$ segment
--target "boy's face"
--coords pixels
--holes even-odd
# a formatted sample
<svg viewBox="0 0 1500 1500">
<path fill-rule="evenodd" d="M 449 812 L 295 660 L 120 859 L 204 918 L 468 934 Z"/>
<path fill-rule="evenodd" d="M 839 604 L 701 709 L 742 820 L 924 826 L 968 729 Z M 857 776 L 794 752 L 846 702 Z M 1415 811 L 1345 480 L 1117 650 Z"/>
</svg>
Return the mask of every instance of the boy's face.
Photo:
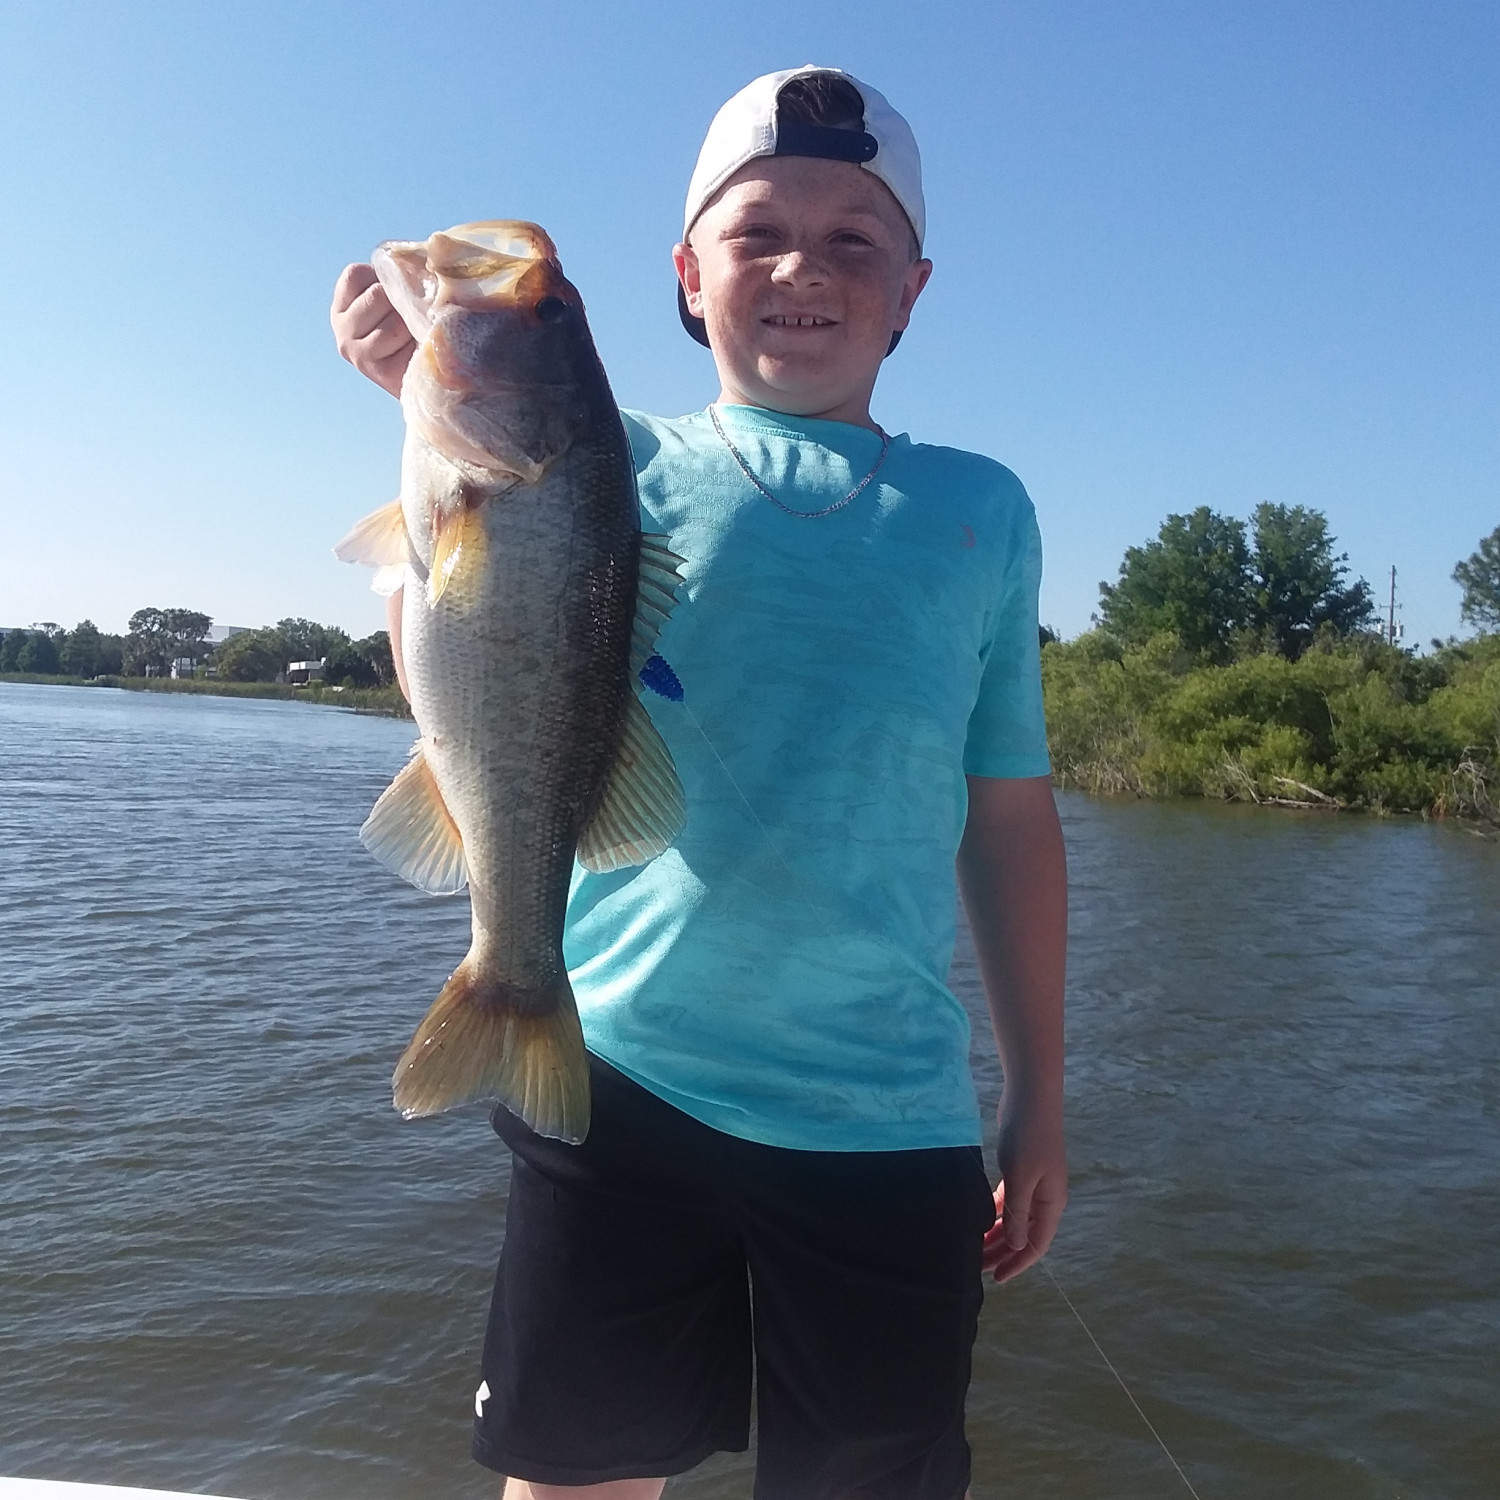
<svg viewBox="0 0 1500 1500">
<path fill-rule="evenodd" d="M 691 313 L 704 319 L 726 399 L 801 415 L 868 423 L 868 401 L 893 332 L 907 327 L 912 306 L 931 272 L 931 262 L 917 258 L 911 225 L 887 188 L 871 173 L 851 163 L 799 157 L 765 157 L 749 162 L 711 199 L 674 255 Z"/>
</svg>

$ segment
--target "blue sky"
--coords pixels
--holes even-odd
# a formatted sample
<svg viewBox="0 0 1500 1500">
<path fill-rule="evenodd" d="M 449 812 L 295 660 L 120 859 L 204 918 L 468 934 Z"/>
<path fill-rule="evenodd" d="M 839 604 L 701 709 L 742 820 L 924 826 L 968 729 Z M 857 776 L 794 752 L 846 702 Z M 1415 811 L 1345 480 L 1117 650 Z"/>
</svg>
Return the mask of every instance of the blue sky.
<svg viewBox="0 0 1500 1500">
<path fill-rule="evenodd" d="M 669 414 L 699 408 L 715 391 L 710 360 L 676 325 L 669 258 L 687 177 L 712 110 L 754 74 L 807 61 L 841 65 L 877 84 L 912 121 L 925 155 L 934 279 L 878 391 L 874 414 L 892 429 L 993 454 L 1018 472 L 1036 500 L 1048 552 L 1042 615 L 1069 636 L 1087 627 L 1100 581 L 1170 513 L 1205 503 L 1244 517 L 1263 498 L 1324 509 L 1352 563 L 1381 593 L 1394 562 L 1409 641 L 1459 629 L 1452 565 L 1500 522 L 1500 191 L 1500 9 L 1488 0 L 1000 3 L 594 3 L 43 4 L 12 0 L 3 8 L 0 187 L 9 253 L 0 307 L 9 338 L 0 394 L 0 626 L 87 617 L 116 630 L 139 605 L 189 606 L 242 626 L 300 614 L 366 633 L 381 617 L 362 571 L 337 565 L 329 548 L 351 521 L 394 495 L 401 433 L 398 406 L 336 359 L 325 316 L 334 276 L 377 243 L 483 217 L 531 217 L 550 230 L 585 300 L 620 402 Z"/>
</svg>

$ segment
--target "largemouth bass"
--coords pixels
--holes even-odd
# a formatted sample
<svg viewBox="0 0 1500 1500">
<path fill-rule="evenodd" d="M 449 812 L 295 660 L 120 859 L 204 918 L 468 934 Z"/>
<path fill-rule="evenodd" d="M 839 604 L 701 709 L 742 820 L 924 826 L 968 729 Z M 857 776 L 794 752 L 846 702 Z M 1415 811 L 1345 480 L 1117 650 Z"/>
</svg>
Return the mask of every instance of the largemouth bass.
<svg viewBox="0 0 1500 1500">
<path fill-rule="evenodd" d="M 461 225 L 422 242 L 386 242 L 371 257 L 378 277 L 418 342 L 400 398 L 407 426 L 400 498 L 360 522 L 334 551 L 342 559 L 376 564 L 378 591 L 403 587 L 402 644 L 418 740 L 410 760 L 373 808 L 360 837 L 376 857 L 424 891 L 448 895 L 469 887 L 473 943 L 433 1004 L 395 1069 L 394 1104 L 407 1117 L 432 1114 L 477 1096 L 495 1096 L 541 1134 L 576 1142 L 586 1135 L 590 1111 L 586 1051 L 562 953 L 563 919 L 574 856 L 595 871 L 642 863 L 666 850 L 684 823 L 683 793 L 669 754 L 638 697 L 636 677 L 674 600 L 678 561 L 659 538 L 641 536 L 629 443 L 590 335 L 579 294 L 563 276 L 552 241 L 538 226 L 514 220 Z"/>
</svg>

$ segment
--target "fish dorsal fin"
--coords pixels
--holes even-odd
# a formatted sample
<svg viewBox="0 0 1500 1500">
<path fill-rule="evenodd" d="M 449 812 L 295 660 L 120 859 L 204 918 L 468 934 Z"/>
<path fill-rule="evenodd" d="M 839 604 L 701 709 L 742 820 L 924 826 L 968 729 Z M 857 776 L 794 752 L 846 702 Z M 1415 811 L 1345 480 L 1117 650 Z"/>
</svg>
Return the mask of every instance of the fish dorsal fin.
<svg viewBox="0 0 1500 1500">
<path fill-rule="evenodd" d="M 348 563 L 363 563 L 381 568 L 389 566 L 404 566 L 408 559 L 408 542 L 401 500 L 397 498 L 361 519 L 334 548 L 336 559 Z"/>
<path fill-rule="evenodd" d="M 458 894 L 467 884 L 467 870 L 461 837 L 418 741 L 408 762 L 377 801 L 359 832 L 360 842 L 380 862 L 425 893 L 436 895 Z"/>
<path fill-rule="evenodd" d="M 638 594 L 632 641 L 631 670 L 638 673 L 654 652 L 657 637 L 676 603 L 676 590 L 682 581 L 680 566 L 685 560 L 670 550 L 665 535 L 642 533 L 640 541 Z"/>
<path fill-rule="evenodd" d="M 668 849 L 686 822 L 684 795 L 670 752 L 635 691 L 629 692 L 625 722 L 619 753 L 609 772 L 601 804 L 580 840 L 576 858 L 585 868 L 598 874 L 648 862 Z"/>
</svg>

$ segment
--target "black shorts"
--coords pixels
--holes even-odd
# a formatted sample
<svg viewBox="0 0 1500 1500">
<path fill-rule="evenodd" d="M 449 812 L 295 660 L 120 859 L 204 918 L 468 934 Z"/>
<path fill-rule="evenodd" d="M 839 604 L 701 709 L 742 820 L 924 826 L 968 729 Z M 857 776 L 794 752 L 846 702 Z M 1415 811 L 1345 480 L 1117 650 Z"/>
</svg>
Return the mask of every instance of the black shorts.
<svg viewBox="0 0 1500 1500">
<path fill-rule="evenodd" d="M 753 1371 L 758 1442 L 755 1496 L 782 1500 L 960 1500 L 969 1482 L 970 1456 L 962 1425 L 981 1295 L 981 1239 L 994 1220 L 993 1198 L 978 1147 L 884 1152 L 803 1152 L 747 1142 L 706 1127 L 593 1057 L 593 1122 L 585 1145 L 571 1146 L 538 1136 L 501 1108 L 493 1125 L 515 1154 L 507 1226 L 485 1342 L 472 1450 L 478 1462 L 511 1477 L 566 1486 L 684 1473 L 714 1452 L 747 1448 Z"/>
</svg>

